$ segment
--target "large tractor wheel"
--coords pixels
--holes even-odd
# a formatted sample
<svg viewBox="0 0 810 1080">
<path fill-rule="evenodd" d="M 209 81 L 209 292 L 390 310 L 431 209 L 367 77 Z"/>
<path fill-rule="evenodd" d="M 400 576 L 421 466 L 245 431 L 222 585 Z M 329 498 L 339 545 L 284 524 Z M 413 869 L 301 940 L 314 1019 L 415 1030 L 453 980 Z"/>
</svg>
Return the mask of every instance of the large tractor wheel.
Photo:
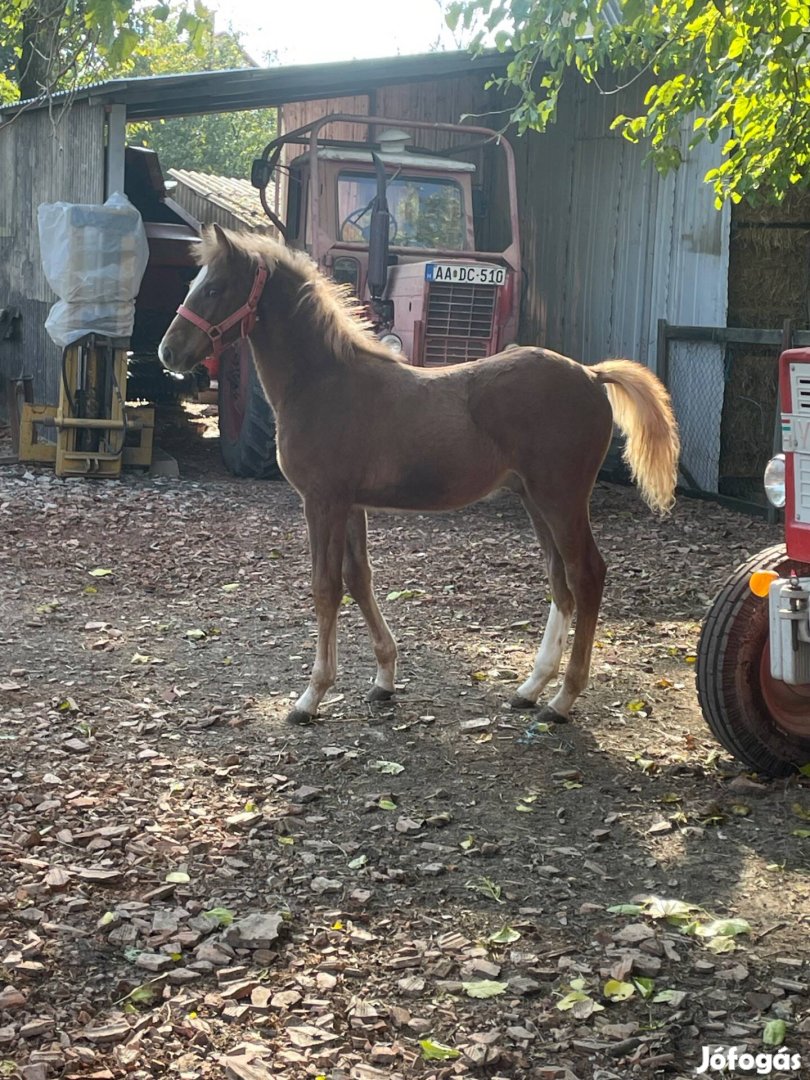
<svg viewBox="0 0 810 1080">
<path fill-rule="evenodd" d="M 773 678 L 770 671 L 768 599 L 755 596 L 748 587 L 751 573 L 772 569 L 785 578 L 793 568 L 802 577 L 810 576 L 810 566 L 790 561 L 782 544 L 757 554 L 733 573 L 715 601 L 704 623 L 697 656 L 697 690 L 704 716 L 716 738 L 750 769 L 772 776 L 786 776 L 810 761 L 810 685 L 792 686 Z"/>
<path fill-rule="evenodd" d="M 218 399 L 221 455 L 227 469 L 236 476 L 270 479 L 277 479 L 281 477 L 276 458 L 275 433 L 275 417 L 259 383 L 248 342 L 243 338 L 224 350 L 220 358 Z"/>
</svg>

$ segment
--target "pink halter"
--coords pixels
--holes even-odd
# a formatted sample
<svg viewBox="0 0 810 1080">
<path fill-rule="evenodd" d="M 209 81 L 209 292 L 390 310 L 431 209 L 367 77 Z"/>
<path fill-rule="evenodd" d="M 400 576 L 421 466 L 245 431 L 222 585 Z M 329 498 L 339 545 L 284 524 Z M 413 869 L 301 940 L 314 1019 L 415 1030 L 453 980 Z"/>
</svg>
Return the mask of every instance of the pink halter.
<svg viewBox="0 0 810 1080">
<path fill-rule="evenodd" d="M 218 359 L 223 347 L 223 335 L 237 323 L 241 322 L 240 337 L 247 338 L 257 323 L 257 308 L 269 272 L 263 261 L 258 263 L 253 283 L 248 299 L 238 310 L 217 324 L 211 324 L 183 304 L 177 309 L 177 314 L 189 321 L 203 331 L 211 340 L 214 358 Z"/>
</svg>

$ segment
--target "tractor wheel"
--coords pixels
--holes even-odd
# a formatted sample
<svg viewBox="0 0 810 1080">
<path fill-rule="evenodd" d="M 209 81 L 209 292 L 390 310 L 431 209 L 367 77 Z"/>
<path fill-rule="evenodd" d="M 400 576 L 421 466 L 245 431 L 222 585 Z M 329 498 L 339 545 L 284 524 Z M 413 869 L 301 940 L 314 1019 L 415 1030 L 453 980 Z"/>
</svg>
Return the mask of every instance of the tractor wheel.
<svg viewBox="0 0 810 1080">
<path fill-rule="evenodd" d="M 226 467 L 233 475 L 266 479 L 280 479 L 281 475 L 276 458 L 275 433 L 275 417 L 260 385 L 248 341 L 241 339 L 224 350 L 220 358 L 218 399 L 221 454 Z"/>
<path fill-rule="evenodd" d="M 810 685 L 792 686 L 773 678 L 770 671 L 768 599 L 756 597 L 749 589 L 749 578 L 754 571 L 773 570 L 786 577 L 793 568 L 802 577 L 810 576 L 810 566 L 789 560 L 784 545 L 778 545 L 757 554 L 733 573 L 715 601 L 703 625 L 697 656 L 697 691 L 703 714 L 713 733 L 722 745 L 752 770 L 775 777 L 788 775 L 810 761 Z"/>
</svg>

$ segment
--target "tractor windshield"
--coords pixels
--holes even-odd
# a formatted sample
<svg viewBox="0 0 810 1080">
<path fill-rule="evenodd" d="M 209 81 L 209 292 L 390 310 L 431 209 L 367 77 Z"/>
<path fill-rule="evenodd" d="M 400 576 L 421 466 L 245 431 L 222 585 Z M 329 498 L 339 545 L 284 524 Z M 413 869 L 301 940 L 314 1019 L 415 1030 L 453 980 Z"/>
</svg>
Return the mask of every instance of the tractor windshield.
<svg viewBox="0 0 810 1080">
<path fill-rule="evenodd" d="M 462 190 L 458 183 L 450 179 L 408 175 L 400 173 L 389 181 L 386 192 L 391 221 L 389 242 L 394 246 L 433 249 L 463 250 L 467 247 Z M 338 175 L 338 240 L 359 243 L 368 242 L 372 203 L 376 194 L 376 179 L 373 174 L 347 171 Z"/>
</svg>

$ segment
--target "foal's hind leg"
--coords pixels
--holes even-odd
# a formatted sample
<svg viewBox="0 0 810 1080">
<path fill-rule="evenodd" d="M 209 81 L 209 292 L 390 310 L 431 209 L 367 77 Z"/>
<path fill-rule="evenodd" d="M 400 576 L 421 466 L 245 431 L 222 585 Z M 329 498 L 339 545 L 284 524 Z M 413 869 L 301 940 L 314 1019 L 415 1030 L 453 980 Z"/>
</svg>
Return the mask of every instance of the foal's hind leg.
<svg viewBox="0 0 810 1080">
<path fill-rule="evenodd" d="M 560 722 L 567 720 L 571 706 L 588 684 L 591 656 L 605 577 L 605 565 L 592 534 L 586 506 L 580 513 L 559 518 L 547 513 L 546 518 L 555 543 L 564 563 L 566 578 L 574 597 L 576 608 L 576 625 L 572 650 L 561 689 L 540 714 L 541 719 Z"/>
<path fill-rule="evenodd" d="M 574 598 L 568 586 L 563 561 L 551 535 L 537 507 L 526 495 L 522 494 L 521 499 L 534 527 L 538 539 L 545 553 L 552 596 L 552 602 L 540 647 L 537 653 L 532 674 L 518 689 L 511 702 L 511 709 L 533 709 L 540 694 L 544 688 L 558 673 L 574 611 Z"/>
<path fill-rule="evenodd" d="M 315 717 L 320 703 L 335 680 L 337 667 L 337 615 L 343 590 L 341 569 L 346 539 L 347 513 L 345 508 L 305 500 L 304 508 L 308 529 L 312 563 L 312 588 L 318 627 L 316 654 L 309 685 L 288 716 L 289 721 L 305 724 Z"/>
<path fill-rule="evenodd" d="M 367 553 L 367 516 L 365 510 L 355 507 L 349 516 L 346 535 L 346 547 L 343 564 L 343 576 L 348 590 L 357 603 L 366 622 L 377 662 L 377 672 L 374 685 L 368 696 L 368 701 L 387 701 L 393 697 L 397 656 L 397 647 L 389 628 L 377 604 L 372 587 L 372 572 Z"/>
</svg>

